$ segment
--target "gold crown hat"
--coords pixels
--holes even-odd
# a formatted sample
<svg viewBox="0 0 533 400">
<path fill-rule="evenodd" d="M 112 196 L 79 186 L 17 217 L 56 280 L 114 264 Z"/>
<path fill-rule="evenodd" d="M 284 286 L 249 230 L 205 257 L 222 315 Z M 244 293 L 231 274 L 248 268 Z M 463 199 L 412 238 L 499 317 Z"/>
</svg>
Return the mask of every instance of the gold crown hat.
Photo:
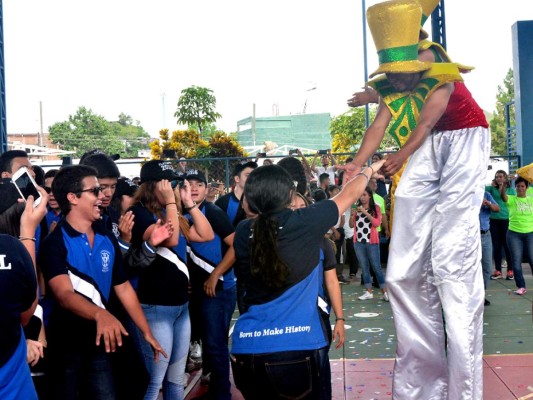
<svg viewBox="0 0 533 400">
<path fill-rule="evenodd" d="M 428 70 L 431 66 L 431 62 L 423 62 L 418 60 L 418 45 L 422 10 L 419 4 L 409 0 L 395 0 L 382 2 L 368 8 L 367 13 L 367 21 L 377 50 L 380 67 L 369 76 L 369 78 L 382 73 L 414 73 Z"/>
<path fill-rule="evenodd" d="M 436 8 L 440 1 L 441 0 L 414 0 L 419 3 L 422 10 L 422 15 L 420 25 L 420 39 L 427 39 L 429 35 L 423 28 L 423 26 L 429 17 Z"/>
</svg>

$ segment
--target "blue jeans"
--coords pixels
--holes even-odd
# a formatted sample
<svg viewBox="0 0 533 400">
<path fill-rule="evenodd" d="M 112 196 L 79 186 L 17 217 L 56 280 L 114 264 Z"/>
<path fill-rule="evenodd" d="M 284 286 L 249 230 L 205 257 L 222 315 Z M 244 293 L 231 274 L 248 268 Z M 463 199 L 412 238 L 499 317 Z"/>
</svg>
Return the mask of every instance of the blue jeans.
<svg viewBox="0 0 533 400">
<path fill-rule="evenodd" d="M 491 234 L 489 230 L 487 233 L 481 234 L 481 238 L 482 260 L 481 258 L 483 277 L 485 291 L 488 287 L 488 282 L 490 281 L 490 277 L 492 264 L 492 252 L 493 254 Z"/>
<path fill-rule="evenodd" d="M 363 281 L 366 288 L 369 289 L 372 287 L 372 282 L 370 274 L 370 266 L 374 271 L 381 289 L 385 289 L 385 281 L 380 262 L 380 251 L 379 244 L 375 244 L 354 242 L 354 247 L 357 258 L 362 270 Z"/>
<path fill-rule="evenodd" d="M 150 381 L 144 400 L 157 400 L 159 393 L 159 389 L 163 386 L 163 399 L 184 400 L 184 375 L 189 346 L 191 328 L 190 324 L 188 303 L 179 306 L 141 305 L 153 335 L 165 351 L 169 358 L 159 357 L 159 361 L 155 363 L 153 351 L 147 342 L 143 340 L 141 345 L 146 366 L 150 376 Z"/>
<path fill-rule="evenodd" d="M 211 373 L 210 379 L 209 390 L 210 395 L 217 399 L 231 399 L 231 386 L 229 378 L 230 367 L 229 362 L 228 336 L 232 315 L 235 309 L 237 298 L 237 289 L 236 286 L 225 290 L 220 289 L 216 291 L 216 297 L 210 297 L 202 293 L 201 307 L 202 313 L 202 318 L 203 370 Z"/>
<path fill-rule="evenodd" d="M 518 288 L 526 288 L 522 268 L 522 257 L 525 250 L 533 273 L 533 233 L 520 233 L 509 230 L 507 232 L 507 244 L 510 250 L 515 282 Z"/>
<path fill-rule="evenodd" d="M 319 357 L 319 350 L 305 350 L 303 351 L 293 351 L 257 354 L 232 354 L 231 361 L 235 383 L 245 399 L 262 400 L 289 399 L 320 399 L 320 378 L 324 373 L 321 369 Z"/>
</svg>

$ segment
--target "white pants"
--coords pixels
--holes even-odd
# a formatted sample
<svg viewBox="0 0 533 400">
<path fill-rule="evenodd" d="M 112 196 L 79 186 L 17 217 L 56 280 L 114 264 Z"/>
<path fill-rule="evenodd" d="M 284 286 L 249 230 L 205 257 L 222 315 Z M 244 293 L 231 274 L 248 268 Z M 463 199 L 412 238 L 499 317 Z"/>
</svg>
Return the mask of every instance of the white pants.
<svg viewBox="0 0 533 400">
<path fill-rule="evenodd" d="M 393 398 L 409 400 L 452 399 L 482 399 L 482 344 L 484 293 L 481 264 L 479 212 L 484 192 L 484 179 L 486 174 L 490 148 L 489 129 L 478 127 L 453 131 L 433 132 L 412 156 L 403 174 L 396 192 L 393 228 L 387 272 L 387 282 L 397 335 L 397 349 L 393 383 Z"/>
</svg>

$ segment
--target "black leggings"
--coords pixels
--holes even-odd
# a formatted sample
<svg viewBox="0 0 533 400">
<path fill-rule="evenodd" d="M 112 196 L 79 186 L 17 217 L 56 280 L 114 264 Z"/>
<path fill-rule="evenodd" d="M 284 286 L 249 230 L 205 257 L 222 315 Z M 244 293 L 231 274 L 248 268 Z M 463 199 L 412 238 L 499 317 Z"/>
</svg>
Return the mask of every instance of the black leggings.
<svg viewBox="0 0 533 400">
<path fill-rule="evenodd" d="M 511 262 L 511 256 L 509 248 L 506 241 L 506 237 L 508 229 L 509 221 L 508 219 L 490 219 L 490 230 L 492 242 L 493 250 L 493 257 L 495 265 L 495 269 L 501 272 L 502 258 L 502 248 L 504 249 L 508 267 L 508 271 L 512 271 Z"/>
</svg>

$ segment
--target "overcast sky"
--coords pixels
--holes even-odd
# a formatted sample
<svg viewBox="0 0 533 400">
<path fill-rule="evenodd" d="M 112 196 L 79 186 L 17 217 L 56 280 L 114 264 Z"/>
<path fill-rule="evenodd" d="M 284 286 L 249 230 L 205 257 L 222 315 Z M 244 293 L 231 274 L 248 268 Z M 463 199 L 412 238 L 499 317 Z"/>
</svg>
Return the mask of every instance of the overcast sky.
<svg viewBox="0 0 533 400">
<path fill-rule="evenodd" d="M 307 100 L 307 113 L 328 112 L 335 116 L 347 111 L 346 98 L 363 84 L 362 5 L 360 0 L 268 0 L 191 0 L 3 0 L 7 119 L 8 133 L 27 133 L 39 131 L 39 102 L 42 101 L 44 130 L 54 123 L 65 120 L 82 105 L 110 120 L 116 120 L 120 112 L 131 115 L 154 137 L 162 127 L 177 129 L 174 113 L 181 90 L 192 85 L 204 86 L 213 90 L 217 100 L 217 110 L 223 117 L 216 125 L 228 132 L 235 131 L 237 121 L 251 115 L 254 102 L 257 117 L 270 116 L 276 103 L 281 115 L 302 113 Z M 496 92 L 512 63 L 511 27 L 517 20 L 533 20 L 533 0 L 488 1 L 484 0 L 446 0 L 445 6 L 448 52 L 453 60 L 477 67 L 464 78 L 479 104 L 490 113 L 494 110 Z M 374 44 L 368 34 L 369 73 L 377 67 Z M 378 2 L 367 0 L 367 7 Z M 425 27 L 430 31 L 430 20 Z"/>
</svg>

